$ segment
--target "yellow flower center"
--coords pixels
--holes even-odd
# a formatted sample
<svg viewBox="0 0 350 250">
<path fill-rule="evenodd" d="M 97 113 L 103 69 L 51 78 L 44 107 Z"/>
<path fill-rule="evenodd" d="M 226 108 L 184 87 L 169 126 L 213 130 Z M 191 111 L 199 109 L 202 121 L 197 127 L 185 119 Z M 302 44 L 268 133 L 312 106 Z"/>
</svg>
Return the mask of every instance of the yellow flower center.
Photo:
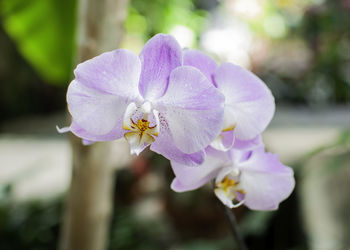
<svg viewBox="0 0 350 250">
<path fill-rule="evenodd" d="M 150 128 L 149 126 L 150 122 L 146 120 L 142 119 L 143 120 L 138 120 L 136 125 L 140 132 L 142 133 L 148 129 L 149 128 Z M 135 124 L 134 121 L 133 123 Z"/>
<path fill-rule="evenodd" d="M 147 120 L 143 119 L 139 119 L 136 124 L 130 117 L 131 124 L 130 127 L 124 126 L 124 129 L 133 131 L 134 132 L 138 132 L 140 137 L 142 137 L 142 136 L 145 132 L 155 136 L 158 136 L 158 133 L 156 129 L 156 125 L 151 127 L 149 126 L 150 124 L 151 123 Z"/>
<path fill-rule="evenodd" d="M 135 103 L 130 103 L 127 108 L 124 115 L 122 126 L 127 131 L 124 135 L 130 146 L 130 150 L 132 154 L 137 154 L 137 155 L 143 151 L 143 149 L 155 141 L 155 137 L 157 137 L 160 129 L 159 114 L 158 110 L 152 110 L 151 104 L 149 102 L 145 102 L 141 107 L 137 107 Z M 134 121 L 132 117 L 138 110 L 142 113 L 142 118 Z M 151 116 L 154 121 L 154 125 L 150 125 L 149 116 Z"/>
<path fill-rule="evenodd" d="M 136 124 L 130 117 L 131 124 L 127 125 L 123 122 L 123 128 L 132 132 L 128 132 L 124 135 L 127 139 L 133 136 L 138 136 L 138 140 L 139 144 L 141 144 L 144 137 L 145 137 L 145 139 L 148 143 L 152 143 L 154 140 L 152 136 L 158 136 L 158 132 L 157 127 L 156 125 L 150 127 L 150 121 L 149 121 L 145 119 L 139 119 Z"/>
<path fill-rule="evenodd" d="M 216 183 L 216 187 L 214 190 L 215 195 L 227 206 L 231 207 L 237 207 L 244 203 L 244 201 L 245 197 L 241 195 L 245 195 L 246 193 L 242 188 L 239 181 L 235 180 L 228 175 L 223 178 L 220 182 Z"/>
<path fill-rule="evenodd" d="M 226 193 L 228 189 L 230 187 L 234 187 L 236 185 L 234 180 L 230 179 L 226 177 L 225 177 L 223 181 L 217 184 L 217 187 L 223 189 Z"/>
<path fill-rule="evenodd" d="M 216 188 L 218 188 L 224 190 L 225 193 L 232 192 L 238 192 L 242 194 L 245 194 L 245 191 L 237 187 L 239 184 L 239 182 L 234 180 L 227 177 L 225 177 L 221 182 L 216 184 Z"/>
</svg>

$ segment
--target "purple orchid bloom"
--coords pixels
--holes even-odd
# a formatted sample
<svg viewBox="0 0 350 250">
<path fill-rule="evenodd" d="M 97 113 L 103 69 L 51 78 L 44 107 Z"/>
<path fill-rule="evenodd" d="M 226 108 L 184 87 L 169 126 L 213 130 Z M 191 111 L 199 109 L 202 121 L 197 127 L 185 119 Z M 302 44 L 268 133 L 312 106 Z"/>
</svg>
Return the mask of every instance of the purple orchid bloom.
<svg viewBox="0 0 350 250">
<path fill-rule="evenodd" d="M 253 210 L 274 210 L 278 208 L 280 202 L 287 198 L 291 193 L 294 188 L 295 183 L 292 169 L 282 164 L 276 155 L 265 152 L 264 147 L 255 145 L 258 147 L 253 147 L 249 150 L 241 150 L 234 148 L 226 152 L 216 150 L 210 147 L 207 148 L 207 156 L 205 161 L 202 165 L 195 167 L 188 167 L 172 161 L 172 167 L 176 176 L 171 186 L 174 191 L 181 192 L 193 190 L 198 188 L 211 180 L 215 179 L 215 194 L 220 201 L 229 208 L 233 208 L 243 204 Z"/>
<path fill-rule="evenodd" d="M 151 150 L 161 154 L 171 160 L 188 165 L 195 165 L 203 162 L 205 154 L 204 149 L 219 135 L 223 125 L 224 103 L 224 97 L 199 70 L 191 66 L 183 66 L 183 53 L 178 43 L 173 37 L 168 35 L 158 34 L 148 41 L 139 56 L 128 50 L 120 49 L 102 54 L 78 65 L 74 72 L 76 78 L 70 83 L 67 94 L 68 109 L 72 117 L 72 123 L 69 128 L 62 128 L 62 132 L 70 131 L 82 139 L 87 144 L 96 141 L 107 141 L 119 139 L 124 136 L 130 145 L 131 153 L 138 154 L 150 145 Z"/>
<path fill-rule="evenodd" d="M 225 97 L 224 124 L 223 122 L 222 132 L 211 144 L 212 147 L 219 150 L 226 151 L 230 149 L 236 139 L 243 141 L 248 141 L 259 136 L 265 129 L 273 117 L 275 109 L 274 98 L 267 86 L 259 78 L 249 71 L 233 64 L 229 63 L 225 63 L 218 67 L 214 60 L 200 51 L 194 50 L 184 50 L 184 65 L 192 66 L 199 69 Z"/>
</svg>

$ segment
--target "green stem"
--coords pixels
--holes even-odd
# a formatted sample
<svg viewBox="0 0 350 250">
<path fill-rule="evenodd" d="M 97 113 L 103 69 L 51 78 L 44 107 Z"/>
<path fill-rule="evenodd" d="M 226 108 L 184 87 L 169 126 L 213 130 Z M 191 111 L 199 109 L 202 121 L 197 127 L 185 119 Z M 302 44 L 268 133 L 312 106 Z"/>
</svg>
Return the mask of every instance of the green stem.
<svg viewBox="0 0 350 250">
<path fill-rule="evenodd" d="M 239 232 L 238 225 L 234 214 L 231 209 L 224 205 L 225 213 L 229 223 L 232 234 L 233 237 L 236 243 L 237 247 L 238 250 L 248 250 L 248 249 L 244 241 L 242 236 Z"/>
</svg>

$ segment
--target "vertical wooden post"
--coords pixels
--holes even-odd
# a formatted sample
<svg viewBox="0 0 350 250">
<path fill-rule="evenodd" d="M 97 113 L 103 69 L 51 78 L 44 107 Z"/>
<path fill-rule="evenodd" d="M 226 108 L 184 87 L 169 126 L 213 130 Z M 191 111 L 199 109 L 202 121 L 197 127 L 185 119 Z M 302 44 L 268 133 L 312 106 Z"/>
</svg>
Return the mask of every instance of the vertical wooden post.
<svg viewBox="0 0 350 250">
<path fill-rule="evenodd" d="M 109 223 L 112 209 L 113 172 L 110 143 L 96 143 L 90 146 L 83 146 L 80 139 L 72 136 L 71 141 L 73 152 L 73 167 L 71 185 L 66 204 L 60 241 L 59 246 L 59 250 L 102 250 L 106 249 L 106 240 L 108 236 Z M 79 0 L 79 12 L 78 16 L 77 61 L 81 62 L 91 58 L 103 52 L 112 50 L 118 47 L 123 31 L 123 23 L 127 14 L 127 10 L 128 0 Z M 112 157 L 118 157 L 117 154 Z"/>
</svg>

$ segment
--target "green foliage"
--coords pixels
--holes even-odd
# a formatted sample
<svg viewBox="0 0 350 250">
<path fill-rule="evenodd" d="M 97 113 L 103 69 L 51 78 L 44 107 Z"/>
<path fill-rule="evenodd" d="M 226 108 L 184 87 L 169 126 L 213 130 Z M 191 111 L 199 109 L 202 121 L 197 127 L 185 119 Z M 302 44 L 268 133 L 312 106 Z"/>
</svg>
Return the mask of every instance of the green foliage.
<svg viewBox="0 0 350 250">
<path fill-rule="evenodd" d="M 276 41 L 276 46 L 286 45 L 283 51 L 294 50 L 296 55 L 298 52 L 298 47 L 290 47 L 290 42 L 294 40 L 304 44 L 304 48 L 299 48 L 299 54 L 307 55 L 308 59 L 304 66 L 302 60 L 294 65 L 288 64 L 281 64 L 280 68 L 284 68 L 284 70 L 275 70 L 269 77 L 268 72 L 263 72 L 262 78 L 270 85 L 275 95 L 277 101 L 289 103 L 299 103 L 308 104 L 311 106 L 323 106 L 330 103 L 337 104 L 344 104 L 349 103 L 350 97 L 350 76 L 349 72 L 350 58 L 350 38 L 348 30 L 350 29 L 350 9 L 345 7 L 345 2 L 339 1 L 326 0 L 323 4 L 308 5 L 298 11 L 298 18 L 293 21 L 293 18 L 288 18 L 293 13 L 290 8 L 276 9 L 284 18 L 289 29 L 288 35 Z M 283 58 L 283 52 L 275 56 L 277 60 Z M 302 68 L 299 72 L 293 74 L 293 68 Z M 266 64 L 268 67 L 271 63 Z M 290 63 L 294 60 L 289 60 Z"/>
<path fill-rule="evenodd" d="M 77 0 L 0 0 L 0 14 L 3 26 L 8 34 L 16 44 L 23 57 L 29 62 L 46 82 L 56 84 L 67 84 L 71 76 L 74 62 L 75 40 L 75 29 L 77 4 Z M 128 17 L 125 26 L 128 33 L 136 34 L 146 39 L 155 34 L 160 32 L 167 33 L 176 25 L 183 25 L 198 33 L 203 26 L 205 19 L 206 12 L 197 9 L 194 5 L 192 0 L 175 0 L 165 1 L 159 0 L 153 1 L 133 0 L 130 5 Z"/>
<path fill-rule="evenodd" d="M 333 1 L 328 1 L 323 8 L 316 9 L 305 14 L 303 21 L 300 27 L 301 33 L 310 45 L 313 51 L 315 59 L 315 64 L 310 73 L 306 78 L 309 89 L 314 89 L 317 81 L 319 78 L 323 78 L 327 82 L 328 100 L 339 103 L 345 103 L 349 101 L 350 97 L 350 81 L 348 72 L 350 61 L 349 53 L 350 49 L 350 37 L 348 31 L 350 28 L 350 22 L 349 9 L 344 8 L 342 5 Z"/>
<path fill-rule="evenodd" d="M 251 235 L 261 235 L 266 232 L 270 222 L 275 214 L 275 212 L 273 211 L 249 211 L 251 212 L 247 213 L 243 220 L 241 225 L 241 229 L 244 234 Z"/>
<path fill-rule="evenodd" d="M 168 244 L 172 237 L 173 233 L 170 226 L 165 220 L 161 219 L 155 220 L 156 219 L 143 220 L 137 217 L 131 208 L 132 207 L 124 207 L 122 208 L 118 208 L 114 213 L 114 217 L 112 221 L 109 249 L 111 250 L 115 249 L 122 250 L 135 249 L 142 250 L 163 249 L 167 249 Z"/>
<path fill-rule="evenodd" d="M 339 138 L 329 145 L 321 148 L 317 149 L 310 154 L 308 160 L 324 155 L 326 156 L 324 160 L 322 165 L 320 166 L 323 171 L 321 171 L 321 174 L 331 174 L 343 168 L 349 167 L 350 159 L 350 130 L 347 130 L 340 134 Z"/>
<path fill-rule="evenodd" d="M 3 25 L 8 34 L 15 42 L 19 50 L 23 55 L 47 82 L 57 84 L 68 83 L 72 71 L 76 12 L 76 1 L 72 0 L 2 0 L 0 3 L 0 13 Z"/>
<path fill-rule="evenodd" d="M 303 157 L 297 161 L 295 165 L 299 166 L 297 167 L 302 167 L 303 164 L 307 161 L 311 159 L 311 158 L 323 153 L 324 152 L 329 150 L 333 150 L 333 153 L 338 152 L 341 154 L 345 153 L 344 154 L 349 156 L 350 150 L 350 130 L 348 129 L 347 129 L 341 132 L 339 136 L 335 141 L 333 141 L 328 144 L 315 149 L 312 151 L 308 153 Z"/>
<path fill-rule="evenodd" d="M 1 197 L 0 204 L 0 232 L 1 238 L 0 245 L 0 249 L 4 249 L 19 250 L 23 249 L 30 250 L 37 250 L 56 249 L 56 245 L 59 232 L 59 225 L 61 217 L 62 199 L 45 202 L 31 202 L 24 204 L 14 204 Z"/>
<path fill-rule="evenodd" d="M 177 25 L 182 25 L 187 27 L 194 31 L 197 35 L 201 30 L 205 22 L 207 15 L 206 11 L 198 9 L 194 4 L 192 0 L 170 0 L 166 1 L 160 0 L 149 1 L 139 0 L 132 0 L 131 5 L 126 23 L 126 31 L 130 33 L 136 33 L 147 38 L 157 33 L 168 33 Z"/>
</svg>

